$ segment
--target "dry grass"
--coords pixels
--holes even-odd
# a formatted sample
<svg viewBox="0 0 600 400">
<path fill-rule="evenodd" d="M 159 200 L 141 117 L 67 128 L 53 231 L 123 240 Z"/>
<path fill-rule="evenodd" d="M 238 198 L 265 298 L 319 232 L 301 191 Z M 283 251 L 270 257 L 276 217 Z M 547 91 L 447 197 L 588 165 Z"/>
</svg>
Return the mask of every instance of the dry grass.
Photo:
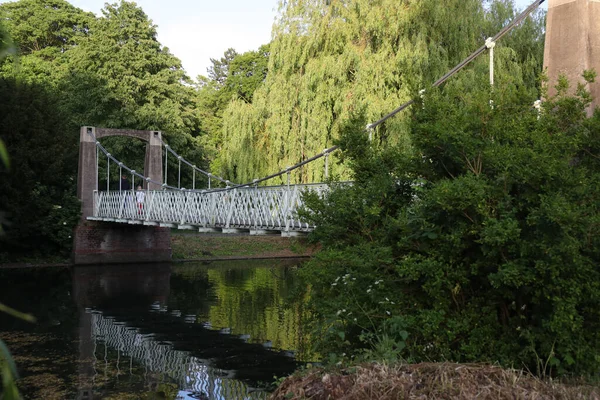
<svg viewBox="0 0 600 400">
<path fill-rule="evenodd" d="M 498 400 L 570 400 L 575 399 L 600 400 L 600 388 L 590 386 L 573 386 L 543 381 L 521 371 L 509 370 L 487 365 L 473 365 L 446 363 L 424 363 L 420 364 L 388 366 L 379 364 L 369 364 L 335 372 L 316 369 L 304 375 L 295 375 L 285 380 L 271 396 L 270 400 L 298 400 L 303 399 L 324 400 L 335 399 L 352 400 L 379 399 L 383 400 L 436 399 L 469 400 L 473 399 Z"/>
</svg>

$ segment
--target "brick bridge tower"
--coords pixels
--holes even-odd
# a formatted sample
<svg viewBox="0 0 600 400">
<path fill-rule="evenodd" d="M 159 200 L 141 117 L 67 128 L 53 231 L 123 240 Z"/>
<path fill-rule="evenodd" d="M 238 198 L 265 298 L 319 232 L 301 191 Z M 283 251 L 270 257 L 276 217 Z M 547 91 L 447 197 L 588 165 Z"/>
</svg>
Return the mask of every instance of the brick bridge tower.
<svg viewBox="0 0 600 400">
<path fill-rule="evenodd" d="M 555 94 L 554 86 L 559 75 L 562 74 L 566 75 L 573 89 L 577 87 L 577 83 L 583 81 L 581 75 L 584 70 L 593 69 L 600 74 L 600 0 L 549 0 L 547 19 L 544 61 L 544 66 L 547 70 L 549 78 L 549 95 Z M 590 116 L 594 107 L 600 107 L 600 75 L 597 76 L 596 82 L 588 86 L 594 99 L 592 106 L 587 112 Z"/>
<path fill-rule="evenodd" d="M 106 264 L 158 262 L 170 261 L 171 257 L 170 232 L 169 228 L 163 228 L 155 226 L 133 225 L 118 223 L 88 221 L 86 217 L 93 216 L 93 192 L 98 189 L 96 140 L 111 136 L 121 136 L 140 139 L 147 142 L 144 175 L 157 182 L 162 182 L 162 155 L 161 132 L 87 127 L 82 127 L 80 133 L 80 143 L 77 194 L 82 204 L 82 213 L 80 222 L 75 229 L 72 256 L 74 264 Z M 149 190 L 160 190 L 161 186 L 151 183 L 147 183 Z"/>
</svg>

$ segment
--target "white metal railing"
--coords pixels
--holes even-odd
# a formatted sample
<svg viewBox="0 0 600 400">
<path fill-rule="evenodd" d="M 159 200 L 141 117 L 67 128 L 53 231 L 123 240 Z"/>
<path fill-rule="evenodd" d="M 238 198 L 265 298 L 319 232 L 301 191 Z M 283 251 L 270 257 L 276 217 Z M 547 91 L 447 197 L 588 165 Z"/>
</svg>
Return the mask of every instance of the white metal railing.
<svg viewBox="0 0 600 400">
<path fill-rule="evenodd" d="M 93 219 L 104 219 L 118 222 L 155 224 L 159 223 L 206 228 L 235 228 L 256 230 L 297 231 L 311 231 L 314 227 L 298 218 L 297 211 L 302 205 L 302 193 L 306 191 L 316 192 L 321 194 L 327 190 L 328 186 L 324 184 L 314 184 L 310 185 L 300 185 L 240 188 L 227 191 L 173 191 L 169 190 L 153 191 L 143 191 L 143 196 L 133 191 L 94 191 Z"/>
</svg>

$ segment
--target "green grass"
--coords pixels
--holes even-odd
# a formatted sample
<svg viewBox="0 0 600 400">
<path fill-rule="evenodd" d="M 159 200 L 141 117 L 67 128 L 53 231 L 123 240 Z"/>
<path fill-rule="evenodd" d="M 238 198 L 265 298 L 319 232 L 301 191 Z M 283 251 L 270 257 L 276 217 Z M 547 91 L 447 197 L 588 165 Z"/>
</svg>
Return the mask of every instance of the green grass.
<svg viewBox="0 0 600 400">
<path fill-rule="evenodd" d="M 289 257 L 311 255 L 315 249 L 307 243 L 306 238 L 283 238 L 279 236 L 222 236 L 178 234 L 172 234 L 172 240 L 173 260 L 232 258 Z"/>
</svg>

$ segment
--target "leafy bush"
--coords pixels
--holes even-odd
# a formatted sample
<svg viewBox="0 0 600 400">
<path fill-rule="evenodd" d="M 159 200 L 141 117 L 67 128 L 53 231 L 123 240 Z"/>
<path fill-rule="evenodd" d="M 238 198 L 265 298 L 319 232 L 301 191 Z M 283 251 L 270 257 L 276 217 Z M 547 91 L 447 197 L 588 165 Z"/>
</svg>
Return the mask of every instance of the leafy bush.
<svg viewBox="0 0 600 400">
<path fill-rule="evenodd" d="M 541 374 L 598 374 L 600 366 L 600 111 L 588 119 L 585 111 L 591 98 L 581 85 L 575 97 L 567 96 L 568 84 L 561 79 L 556 97 L 547 98 L 539 115 L 516 79 L 502 85 L 503 90 L 490 94 L 485 75 L 476 69 L 447 84 L 444 90 L 432 90 L 414 110 L 410 151 L 369 142 L 359 127 L 366 125 L 360 118 L 346 128 L 340 144 L 353 169 L 355 184 L 335 187 L 325 199 L 307 196 L 307 214 L 318 226 L 312 238 L 323 243 L 323 251 L 301 271 L 311 290 L 312 317 L 322 353 L 357 353 L 373 344 L 366 337 L 407 344 L 402 356 L 412 361 L 435 360 L 500 362 L 504 366 L 524 367 Z M 403 329 L 389 330 L 391 320 Z"/>
<path fill-rule="evenodd" d="M 0 210 L 6 213 L 4 230 L 6 234 L 0 237 L 0 262 L 20 257 L 53 256 L 58 255 L 69 256 L 72 230 L 79 219 L 80 204 L 75 195 L 77 163 L 77 138 L 74 127 L 65 122 L 57 105 L 58 97 L 40 85 L 21 82 L 10 78 L 0 78 L 0 133 L 11 159 L 10 169 L 0 165 Z"/>
</svg>

